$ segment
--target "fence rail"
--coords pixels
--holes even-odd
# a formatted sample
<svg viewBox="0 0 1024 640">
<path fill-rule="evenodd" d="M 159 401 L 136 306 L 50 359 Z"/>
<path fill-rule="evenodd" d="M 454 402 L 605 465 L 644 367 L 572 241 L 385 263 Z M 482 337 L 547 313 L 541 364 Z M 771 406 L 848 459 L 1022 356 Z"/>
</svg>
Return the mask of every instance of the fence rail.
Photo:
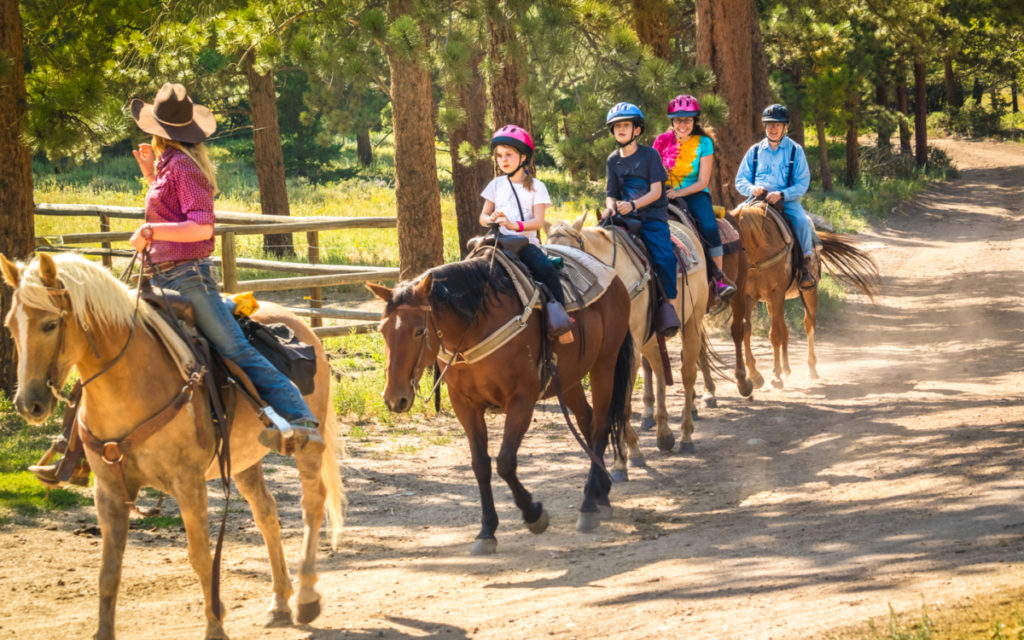
<svg viewBox="0 0 1024 640">
<path fill-rule="evenodd" d="M 290 309 L 298 314 L 309 318 L 314 331 L 319 337 L 338 336 L 369 332 L 376 328 L 376 322 L 322 327 L 322 318 L 360 320 L 376 320 L 380 313 L 347 309 L 322 309 L 322 288 L 378 280 L 386 281 L 399 279 L 399 268 L 367 265 L 320 265 L 319 232 L 361 228 L 396 228 L 396 217 L 297 217 L 218 211 L 214 234 L 221 237 L 221 256 L 212 258 L 221 265 L 223 291 L 230 293 L 249 291 L 258 292 L 309 289 L 310 309 Z M 100 231 L 36 237 L 36 244 L 41 250 L 74 251 L 87 255 L 100 255 L 106 268 L 112 268 L 112 257 L 131 257 L 132 251 L 111 248 L 111 243 L 128 241 L 133 232 L 110 231 L 110 219 L 145 219 L 143 207 L 135 207 L 89 204 L 62 204 L 40 203 L 35 206 L 35 215 L 56 216 L 98 216 Z M 298 263 L 237 257 L 235 239 L 236 235 L 253 235 L 295 233 L 306 232 L 309 249 L 306 263 Z M 302 274 L 298 277 L 238 280 L 238 268 L 246 268 Z M 66 245 L 99 244 L 101 248 L 71 248 Z"/>
</svg>

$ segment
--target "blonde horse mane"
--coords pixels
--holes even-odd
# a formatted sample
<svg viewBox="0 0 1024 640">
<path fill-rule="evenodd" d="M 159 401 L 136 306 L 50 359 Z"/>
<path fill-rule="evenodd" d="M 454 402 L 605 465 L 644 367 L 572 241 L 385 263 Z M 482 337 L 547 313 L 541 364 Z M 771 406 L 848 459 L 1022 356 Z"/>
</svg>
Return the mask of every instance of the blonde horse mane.
<svg viewBox="0 0 1024 640">
<path fill-rule="evenodd" d="M 54 257 L 59 280 L 67 291 L 73 316 L 78 323 L 85 327 L 103 326 L 117 328 L 130 326 L 135 308 L 135 296 L 131 290 L 102 267 L 83 257 L 69 252 Z M 38 257 L 27 264 L 18 264 L 22 276 L 17 291 L 19 299 L 26 306 L 56 313 L 61 312 L 41 277 Z M 140 314 L 148 316 L 150 312 L 147 305 L 140 305 Z"/>
</svg>

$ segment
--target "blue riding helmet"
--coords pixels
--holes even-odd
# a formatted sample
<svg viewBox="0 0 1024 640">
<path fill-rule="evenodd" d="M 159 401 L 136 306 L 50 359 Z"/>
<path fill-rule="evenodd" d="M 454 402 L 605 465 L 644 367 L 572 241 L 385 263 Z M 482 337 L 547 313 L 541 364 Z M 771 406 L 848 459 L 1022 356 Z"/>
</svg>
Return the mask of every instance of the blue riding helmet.
<svg viewBox="0 0 1024 640">
<path fill-rule="evenodd" d="M 645 120 L 642 111 L 636 106 L 627 102 L 620 102 L 612 107 L 608 112 L 606 118 L 606 124 L 610 129 L 615 122 L 626 121 L 632 121 L 636 126 L 644 127 Z"/>
</svg>

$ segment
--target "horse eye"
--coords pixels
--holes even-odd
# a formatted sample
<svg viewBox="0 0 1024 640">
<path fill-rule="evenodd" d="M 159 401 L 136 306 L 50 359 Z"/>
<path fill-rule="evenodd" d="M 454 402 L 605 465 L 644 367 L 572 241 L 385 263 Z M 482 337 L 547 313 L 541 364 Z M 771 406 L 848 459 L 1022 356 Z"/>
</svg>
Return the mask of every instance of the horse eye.
<svg viewBox="0 0 1024 640">
<path fill-rule="evenodd" d="M 415 337 L 420 337 L 424 335 L 426 331 L 426 327 L 421 327 L 416 329 L 414 333 Z"/>
<path fill-rule="evenodd" d="M 44 324 L 42 328 L 43 331 L 48 333 L 56 330 L 58 326 L 58 323 L 55 319 Z"/>
</svg>

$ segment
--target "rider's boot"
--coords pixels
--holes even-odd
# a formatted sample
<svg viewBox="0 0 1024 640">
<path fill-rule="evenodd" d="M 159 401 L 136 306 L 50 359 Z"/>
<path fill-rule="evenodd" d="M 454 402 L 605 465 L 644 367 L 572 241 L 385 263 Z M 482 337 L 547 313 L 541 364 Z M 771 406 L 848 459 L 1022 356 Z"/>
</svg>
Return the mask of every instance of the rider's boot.
<svg viewBox="0 0 1024 640">
<path fill-rule="evenodd" d="M 551 300 L 545 305 L 548 322 L 548 335 L 549 339 L 553 339 L 558 338 L 560 343 L 565 344 L 571 343 L 574 339 L 572 333 L 575 322 L 569 315 L 562 304 L 555 300 Z"/>
<path fill-rule="evenodd" d="M 260 444 L 286 456 L 289 451 L 288 440 L 292 440 L 295 448 L 308 453 L 320 454 L 325 448 L 325 443 L 320 433 L 316 422 L 306 419 L 295 420 L 290 423 L 286 421 L 269 407 L 265 407 L 264 412 L 274 425 L 263 430 L 258 437 Z"/>
<path fill-rule="evenodd" d="M 666 338 L 674 337 L 678 332 L 681 326 L 680 320 L 673 304 L 671 300 L 666 299 L 661 304 L 655 316 L 655 330 L 662 334 Z"/>
<path fill-rule="evenodd" d="M 818 261 L 817 254 L 812 252 L 811 254 L 805 255 L 799 283 L 799 287 L 804 290 L 812 290 L 817 286 L 820 272 L 820 266 Z"/>
</svg>

